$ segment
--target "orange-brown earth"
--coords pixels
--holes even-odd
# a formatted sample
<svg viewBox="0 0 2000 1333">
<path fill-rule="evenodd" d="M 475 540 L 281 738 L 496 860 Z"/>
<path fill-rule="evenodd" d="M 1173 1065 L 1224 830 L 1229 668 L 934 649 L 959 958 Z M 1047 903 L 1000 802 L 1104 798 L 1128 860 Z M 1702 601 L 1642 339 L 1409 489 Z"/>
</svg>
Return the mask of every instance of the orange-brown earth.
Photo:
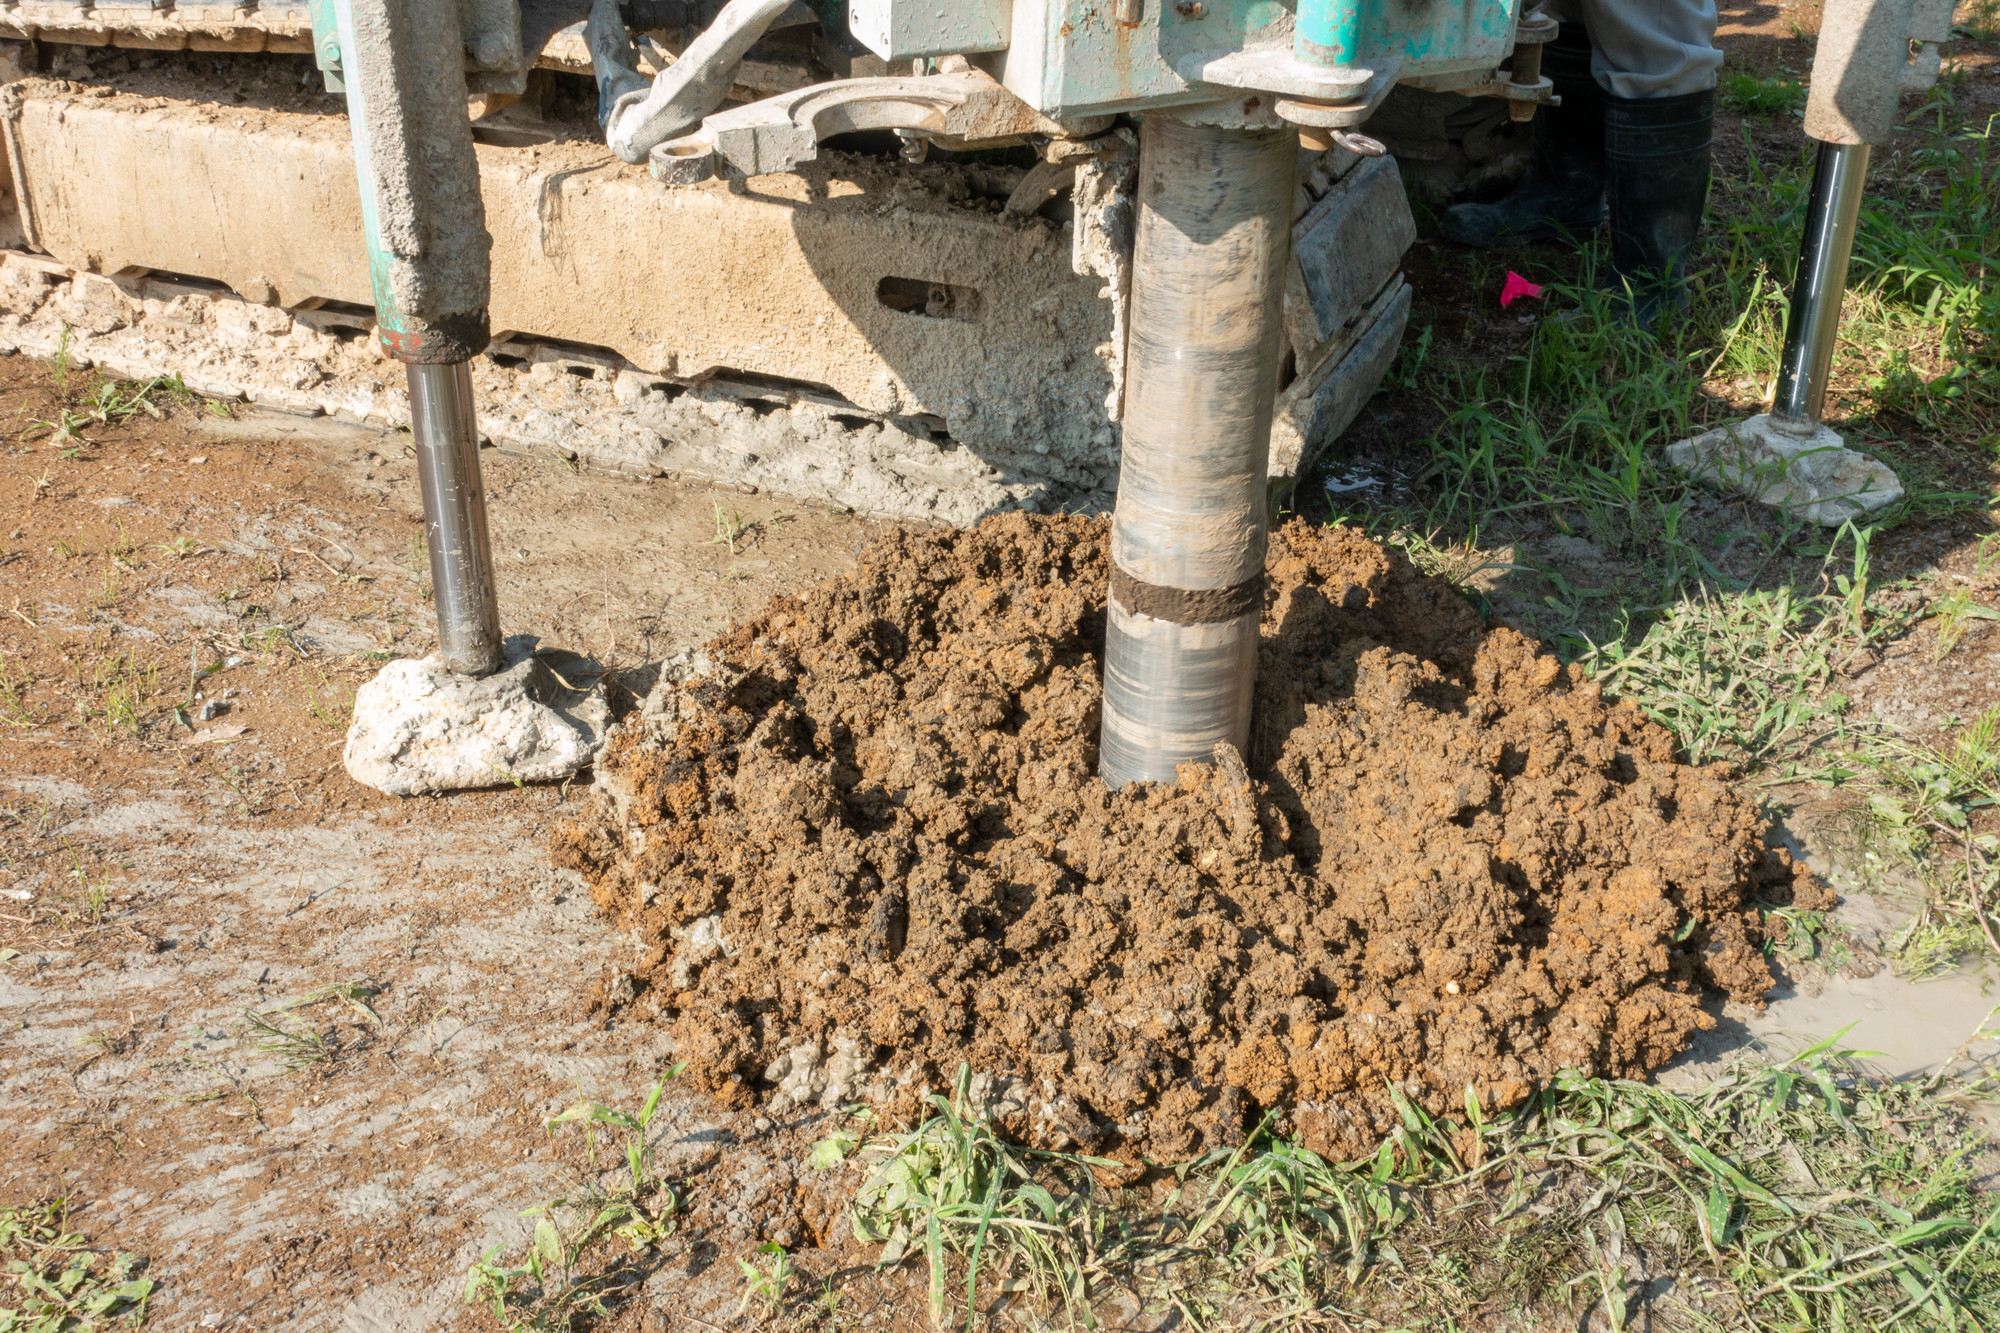
<svg viewBox="0 0 2000 1333">
<path fill-rule="evenodd" d="M 1288 526 L 1271 539 L 1252 753 L 1184 767 L 1179 782 L 1109 791 L 1095 774 L 1107 524 L 1015 514 L 964 532 L 891 535 L 864 552 L 856 573 L 771 606 L 670 673 L 611 746 L 589 814 L 558 830 L 556 856 L 591 876 L 596 900 L 640 941 L 638 1006 L 654 1006 L 698 1082 L 737 1103 L 869 1100 L 902 1117 L 969 1062 L 987 1095 L 1029 1140 L 1162 1161 L 1239 1139 L 1263 1111 L 1276 1111 L 1313 1149 L 1344 1155 L 1366 1148 L 1395 1121 L 1392 1087 L 1435 1112 L 1463 1102 L 1469 1084 L 1488 1106 L 1512 1104 L 1561 1069 L 1634 1076 L 1661 1065 L 1706 1026 L 1705 990 L 1754 1001 L 1769 987 L 1754 901 L 1831 899 L 1766 840 L 1759 813 L 1722 770 L 1676 763 L 1668 735 L 1411 565 L 1353 530 Z"/>
</svg>

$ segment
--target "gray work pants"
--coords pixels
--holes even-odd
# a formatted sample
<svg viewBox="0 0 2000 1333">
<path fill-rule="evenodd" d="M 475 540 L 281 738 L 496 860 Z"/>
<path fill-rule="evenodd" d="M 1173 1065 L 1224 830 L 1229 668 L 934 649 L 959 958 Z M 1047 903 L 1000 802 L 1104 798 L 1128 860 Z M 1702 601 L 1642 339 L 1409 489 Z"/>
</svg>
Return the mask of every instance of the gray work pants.
<svg viewBox="0 0 2000 1333">
<path fill-rule="evenodd" d="M 1555 0 L 1550 9 L 1561 22 L 1583 22 L 1593 45 L 1592 73 L 1599 84 L 1615 97 L 1636 99 L 1669 97 L 1713 89 L 1723 56 L 1713 43 L 1718 21 L 1716 0 Z"/>
</svg>

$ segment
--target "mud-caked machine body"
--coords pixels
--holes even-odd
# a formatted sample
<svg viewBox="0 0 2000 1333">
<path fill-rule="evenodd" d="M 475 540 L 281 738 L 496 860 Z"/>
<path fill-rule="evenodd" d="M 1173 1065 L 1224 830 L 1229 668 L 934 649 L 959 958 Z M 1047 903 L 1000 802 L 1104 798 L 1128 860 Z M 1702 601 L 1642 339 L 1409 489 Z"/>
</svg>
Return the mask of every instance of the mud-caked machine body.
<svg viewBox="0 0 2000 1333">
<path fill-rule="evenodd" d="M 1115 502 L 1102 755 L 1107 781 L 1170 778 L 1176 765 L 1246 741 L 1270 491 L 1351 419 L 1392 359 L 1409 303 L 1397 266 L 1414 233 L 1393 164 L 1361 128 L 1397 83 L 1505 98 L 1523 118 L 1550 95 L 1536 58 L 1555 25 L 1508 0 L 1299 0 L 823 0 L 816 6 L 773 0 L 321 0 L 231 12 L 155 1 L 126 8 L 0 4 L 13 75 L 0 102 L 19 231 L 4 270 L 4 338 L 32 352 L 59 327 L 87 333 L 83 354 L 137 374 L 179 354 L 195 386 L 284 407 L 409 422 L 421 448 L 445 657 L 473 674 L 497 663 L 498 624 L 478 486 L 478 441 L 550 444 L 584 461 L 799 494 L 878 513 L 968 520 L 998 507 Z M 290 60 L 331 108 L 267 95 L 231 121 L 146 100 L 147 70 L 186 75 L 202 51 Z M 87 197 L 57 183 L 88 140 L 110 188 Z M 563 122 L 550 78 L 589 74 L 585 111 Z M 107 74 L 111 97 L 38 76 L 62 64 Z"/>
<path fill-rule="evenodd" d="M 586 22 L 608 146 L 672 188 L 773 174 L 817 158 L 821 140 L 861 130 L 892 129 L 917 161 L 936 143 L 954 151 L 1026 141 L 1055 169 L 1113 162 L 1136 178 L 1134 238 L 1121 280 L 1130 288 L 1123 358 L 1123 439 L 1112 541 L 1113 569 L 1106 637 L 1100 771 L 1110 784 L 1171 778 L 1177 765 L 1247 744 L 1267 522 L 1270 437 L 1284 340 L 1283 300 L 1300 142 L 1379 158 L 1382 150 L 1355 130 L 1401 75 L 1492 88 L 1527 105 L 1549 93 L 1529 59 L 1500 76 L 1520 33 L 1512 9 L 1461 3 L 1382 7 L 1337 0 L 1304 0 L 1298 9 L 1234 0 L 1164 6 L 1137 0 L 1071 13 L 1059 4 L 854 0 L 846 16 L 850 32 L 882 60 L 922 60 L 923 74 L 846 80 L 721 111 L 737 65 L 785 7 L 779 0 L 732 0 L 674 62 L 648 78 L 624 17 L 610 0 L 596 0 Z M 379 114 L 351 92 L 356 127 Z M 343 17 L 379 0 L 339 0 Z M 352 18 L 340 30 L 351 49 Z"/>
</svg>

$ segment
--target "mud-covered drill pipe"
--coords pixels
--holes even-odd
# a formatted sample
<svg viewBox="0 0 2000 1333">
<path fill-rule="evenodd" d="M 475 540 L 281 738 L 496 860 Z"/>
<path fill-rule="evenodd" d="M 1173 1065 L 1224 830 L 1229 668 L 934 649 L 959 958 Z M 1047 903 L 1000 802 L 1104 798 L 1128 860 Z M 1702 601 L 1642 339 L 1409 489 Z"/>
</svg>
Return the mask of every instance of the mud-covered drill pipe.
<svg viewBox="0 0 2000 1333">
<path fill-rule="evenodd" d="M 455 0 L 338 0 L 337 15 L 346 91 L 380 339 L 385 352 L 406 365 L 439 631 L 439 657 L 458 675 L 486 675 L 502 665 L 500 630 L 468 363 L 489 343 L 490 248 L 468 116 L 459 12 Z"/>
<path fill-rule="evenodd" d="M 1173 780 L 1177 764 L 1211 758 L 1218 741 L 1247 747 L 1266 547 L 1268 451 L 1281 342 L 1280 299 L 1290 237 L 1297 131 L 1224 129 L 1153 112 L 1142 123 L 1122 457 L 1113 531 L 1099 773 L 1113 789 L 1133 780 Z"/>
</svg>

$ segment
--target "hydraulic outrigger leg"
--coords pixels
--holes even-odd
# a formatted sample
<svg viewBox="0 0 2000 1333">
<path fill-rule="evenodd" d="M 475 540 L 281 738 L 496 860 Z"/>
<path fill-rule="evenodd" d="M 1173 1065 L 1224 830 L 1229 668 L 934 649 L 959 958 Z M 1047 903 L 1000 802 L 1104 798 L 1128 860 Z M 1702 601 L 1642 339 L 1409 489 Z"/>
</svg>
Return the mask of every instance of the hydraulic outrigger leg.
<svg viewBox="0 0 2000 1333">
<path fill-rule="evenodd" d="M 458 6 L 451 0 L 338 0 L 340 44 L 381 343 L 387 353 L 406 365 L 443 665 L 458 675 L 483 677 L 502 666 L 501 640 L 468 363 L 488 345 L 489 248 L 468 115 Z"/>
<path fill-rule="evenodd" d="M 1939 71 L 1939 45 L 1950 35 L 1951 0 L 1831 0 L 1825 8 L 1805 116 L 1805 131 L 1818 144 L 1813 182 L 1772 410 L 1669 446 L 1669 460 L 1698 477 L 1830 527 L 1861 520 L 1902 498 L 1904 488 L 1885 463 L 1847 447 L 1841 435 L 1822 419 L 1847 276 L 1858 225 L 1872 144 L 1888 142 L 1896 127 L 1898 97 L 1930 86 Z"/>
<path fill-rule="evenodd" d="M 524 642 L 502 646 L 469 364 L 489 343 L 488 305 L 490 248 L 468 115 L 463 42 L 457 0 L 337 0 L 338 30 L 381 346 L 406 367 L 438 629 L 438 649 L 429 658 L 395 660 L 358 689 L 343 759 L 354 779 L 398 795 L 567 777 L 589 763 L 603 742 L 606 717 L 600 694 L 577 700 Z"/>
</svg>

